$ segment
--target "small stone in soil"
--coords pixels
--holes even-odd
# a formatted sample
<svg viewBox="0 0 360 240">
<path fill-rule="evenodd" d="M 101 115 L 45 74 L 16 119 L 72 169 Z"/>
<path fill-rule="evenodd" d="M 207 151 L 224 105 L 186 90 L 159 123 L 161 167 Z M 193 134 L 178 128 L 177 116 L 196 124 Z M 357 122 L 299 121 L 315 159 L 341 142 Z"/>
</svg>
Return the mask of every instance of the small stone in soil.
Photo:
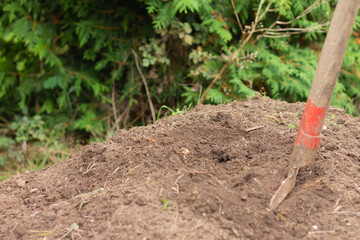
<svg viewBox="0 0 360 240">
<path fill-rule="evenodd" d="M 248 197 L 248 196 L 247 192 L 243 190 L 243 191 L 240 192 L 240 198 L 242 201 L 246 201 Z"/>
</svg>

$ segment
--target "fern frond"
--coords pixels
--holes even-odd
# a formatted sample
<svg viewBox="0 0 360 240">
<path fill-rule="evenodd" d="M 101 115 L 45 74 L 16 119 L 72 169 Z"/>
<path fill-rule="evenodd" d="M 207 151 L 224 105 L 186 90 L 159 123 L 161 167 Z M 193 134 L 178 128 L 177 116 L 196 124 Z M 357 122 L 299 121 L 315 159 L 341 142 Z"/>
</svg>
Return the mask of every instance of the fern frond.
<svg viewBox="0 0 360 240">
<path fill-rule="evenodd" d="M 175 0 L 174 3 L 175 10 L 180 13 L 181 13 L 185 12 L 183 13 L 187 14 L 189 9 L 192 12 L 199 12 L 200 4 L 199 0 Z"/>
</svg>

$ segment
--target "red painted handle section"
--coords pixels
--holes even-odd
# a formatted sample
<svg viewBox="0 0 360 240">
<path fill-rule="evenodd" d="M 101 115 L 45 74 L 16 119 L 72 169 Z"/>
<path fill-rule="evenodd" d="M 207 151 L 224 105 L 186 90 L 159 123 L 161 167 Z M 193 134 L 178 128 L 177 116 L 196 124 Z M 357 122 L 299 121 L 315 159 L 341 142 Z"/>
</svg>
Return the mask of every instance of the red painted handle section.
<svg viewBox="0 0 360 240">
<path fill-rule="evenodd" d="M 325 115 L 327 108 L 323 108 L 319 107 L 308 98 L 303 114 L 299 130 L 295 143 L 296 145 L 300 145 L 312 150 L 319 148 L 320 142 L 320 135 L 324 121 Z"/>
</svg>

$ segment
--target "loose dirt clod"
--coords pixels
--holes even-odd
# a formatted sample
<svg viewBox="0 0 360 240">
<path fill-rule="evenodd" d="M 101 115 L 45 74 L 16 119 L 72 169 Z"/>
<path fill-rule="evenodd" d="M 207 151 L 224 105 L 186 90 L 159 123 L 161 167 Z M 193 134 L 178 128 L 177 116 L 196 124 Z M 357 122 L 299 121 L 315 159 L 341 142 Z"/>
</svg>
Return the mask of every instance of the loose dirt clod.
<svg viewBox="0 0 360 240">
<path fill-rule="evenodd" d="M 267 210 L 269 200 L 286 174 L 289 158 L 297 130 L 281 122 L 299 125 L 300 118 L 295 114 L 303 109 L 304 103 L 291 104 L 260 97 L 247 101 L 215 106 L 200 105 L 180 116 L 166 117 L 149 126 L 117 131 L 114 137 L 103 143 L 90 144 L 65 162 L 37 172 L 27 172 L 0 183 L 0 239 L 114 239 L 359 239 L 360 233 L 360 119 L 348 115 L 336 108 L 330 108 L 325 124 L 321 146 L 314 162 L 300 170 L 296 188 L 274 213 Z M 278 121 L 280 108 L 283 120 Z M 263 127 L 246 131 L 259 125 Z"/>
</svg>

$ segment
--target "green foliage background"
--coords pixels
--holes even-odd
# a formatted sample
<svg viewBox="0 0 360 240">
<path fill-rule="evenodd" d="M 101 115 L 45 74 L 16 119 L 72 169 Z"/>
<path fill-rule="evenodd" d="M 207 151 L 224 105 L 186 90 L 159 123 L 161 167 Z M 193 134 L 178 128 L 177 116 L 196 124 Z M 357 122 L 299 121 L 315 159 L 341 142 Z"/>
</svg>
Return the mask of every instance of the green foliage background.
<svg viewBox="0 0 360 240">
<path fill-rule="evenodd" d="M 177 0 L 99 1 L 83 0 L 79 1 L 57 0 L 2 0 L 0 6 L 0 165 L 15 164 L 25 167 L 32 164 L 43 166 L 52 161 L 50 156 L 62 158 L 67 156 L 68 139 L 72 138 L 83 141 L 102 140 L 113 134 L 116 129 L 147 124 L 153 120 L 145 86 L 139 70 L 143 72 L 155 113 L 164 105 L 174 109 L 196 104 L 200 102 L 218 104 L 251 97 L 259 92 L 272 98 L 293 102 L 306 100 L 329 22 L 337 1 L 309 0 L 251 0 L 247 1 L 239 0 Z M 331 104 L 345 108 L 352 114 L 357 114 L 360 89 L 359 35 L 360 17 L 357 18 Z M 37 157 L 29 154 L 30 146 L 40 153 Z M 136 65 L 135 55 L 139 57 L 140 70 Z"/>
</svg>

